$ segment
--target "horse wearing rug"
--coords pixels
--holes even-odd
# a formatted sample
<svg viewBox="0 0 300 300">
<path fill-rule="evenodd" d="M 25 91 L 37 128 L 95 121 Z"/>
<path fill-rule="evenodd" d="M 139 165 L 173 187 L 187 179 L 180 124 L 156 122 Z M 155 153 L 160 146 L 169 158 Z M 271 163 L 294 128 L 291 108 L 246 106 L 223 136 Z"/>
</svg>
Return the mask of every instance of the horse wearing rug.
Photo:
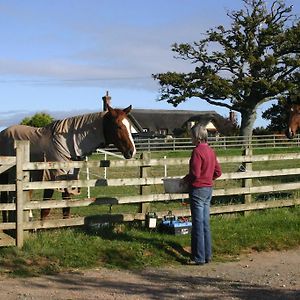
<svg viewBox="0 0 300 300">
<path fill-rule="evenodd" d="M 66 161 L 82 160 L 98 148 L 103 148 L 110 144 L 114 144 L 126 159 L 132 158 L 136 151 L 131 132 L 130 124 L 127 118 L 127 114 L 131 111 L 131 105 L 124 110 L 114 109 L 108 106 L 108 111 L 82 115 L 56 121 L 45 127 L 39 128 L 21 125 L 12 126 L 0 132 L 0 156 L 15 156 L 14 140 L 26 140 L 30 141 L 30 161 L 36 162 L 53 161 L 57 161 L 61 162 Z M 79 169 L 65 170 L 43 170 L 31 171 L 30 176 L 32 181 L 51 180 L 69 180 L 78 179 Z M 11 183 L 15 181 L 15 172 L 11 169 L 0 175 L 0 184 Z M 63 199 L 69 199 L 71 195 L 77 193 L 77 190 L 65 189 L 62 194 Z M 43 196 L 44 200 L 52 197 L 54 190 L 46 189 Z M 49 215 L 51 209 L 41 209 L 41 218 L 44 219 Z M 63 208 L 63 215 L 65 219 L 70 216 L 70 208 Z M 1 191 L 1 202 L 8 202 L 7 193 Z M 3 220 L 7 222 L 7 216 L 3 215 Z"/>
</svg>

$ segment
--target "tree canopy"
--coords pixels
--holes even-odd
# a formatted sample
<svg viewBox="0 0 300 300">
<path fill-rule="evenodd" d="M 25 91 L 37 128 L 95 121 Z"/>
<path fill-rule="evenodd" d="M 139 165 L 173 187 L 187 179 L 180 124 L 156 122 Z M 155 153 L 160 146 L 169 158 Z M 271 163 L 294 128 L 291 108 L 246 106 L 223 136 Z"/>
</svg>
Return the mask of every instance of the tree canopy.
<svg viewBox="0 0 300 300">
<path fill-rule="evenodd" d="M 242 0 L 244 7 L 237 11 L 228 12 L 227 16 L 231 19 L 231 28 L 226 29 L 221 25 L 207 31 L 205 39 L 192 43 L 172 44 L 172 51 L 178 53 L 176 57 L 187 61 L 195 66 L 193 71 L 188 73 L 169 72 L 152 75 L 159 82 L 161 95 L 159 100 L 168 102 L 175 106 L 193 97 L 203 100 L 211 104 L 223 107 L 239 112 L 241 116 L 241 135 L 251 136 L 258 106 L 265 102 L 288 94 L 299 85 L 300 59 L 300 25 L 299 18 L 292 13 L 292 6 L 286 7 L 284 0 L 275 0 L 268 9 L 266 2 L 262 0 Z"/>
<path fill-rule="evenodd" d="M 300 104 L 300 87 L 299 89 L 291 90 L 288 96 L 286 97 L 280 97 L 277 104 L 274 104 L 265 111 L 263 112 L 262 117 L 270 121 L 270 123 L 267 127 L 267 131 L 268 130 L 272 132 L 284 132 L 287 128 L 288 126 L 289 108 L 291 104 Z"/>
<path fill-rule="evenodd" d="M 31 117 L 27 117 L 22 120 L 20 124 L 29 126 L 38 127 L 43 127 L 49 124 L 54 121 L 54 118 L 48 114 L 46 113 L 40 112 L 42 113 L 37 113 Z"/>
</svg>

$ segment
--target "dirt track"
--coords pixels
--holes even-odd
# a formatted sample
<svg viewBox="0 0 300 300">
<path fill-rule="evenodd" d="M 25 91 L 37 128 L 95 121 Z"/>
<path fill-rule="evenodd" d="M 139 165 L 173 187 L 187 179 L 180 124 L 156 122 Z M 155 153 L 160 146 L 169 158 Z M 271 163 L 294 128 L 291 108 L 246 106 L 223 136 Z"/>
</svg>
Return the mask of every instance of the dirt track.
<svg viewBox="0 0 300 300">
<path fill-rule="evenodd" d="M 280 252 L 255 253 L 242 257 L 239 261 L 227 263 L 213 263 L 203 266 L 182 266 L 175 268 L 150 269 L 139 272 L 120 271 L 104 269 L 96 269 L 80 272 L 63 273 L 56 276 L 44 276 L 37 278 L 16 279 L 0 277 L 0 298 L 5 300 L 18 299 L 26 300 L 35 299 L 123 299 L 250 299 L 276 300 L 281 299 L 300 299 L 300 249 Z"/>
</svg>

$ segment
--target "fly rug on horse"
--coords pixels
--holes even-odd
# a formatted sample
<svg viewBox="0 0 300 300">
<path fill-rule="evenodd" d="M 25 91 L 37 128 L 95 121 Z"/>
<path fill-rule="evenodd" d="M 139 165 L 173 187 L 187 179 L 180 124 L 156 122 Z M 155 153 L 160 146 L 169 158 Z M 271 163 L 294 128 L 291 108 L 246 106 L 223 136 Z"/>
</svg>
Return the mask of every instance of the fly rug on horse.
<svg viewBox="0 0 300 300">
<path fill-rule="evenodd" d="M 292 104 L 290 107 L 289 112 L 288 127 L 286 131 L 286 136 L 290 139 L 292 139 L 296 134 L 300 126 L 300 104 Z"/>
<path fill-rule="evenodd" d="M 0 132 L 0 156 L 15 156 L 14 141 L 19 140 L 28 140 L 30 143 L 30 161 L 34 162 L 55 161 L 61 162 L 68 161 L 82 160 L 98 148 L 103 148 L 110 144 L 114 144 L 127 160 L 135 155 L 136 151 L 133 139 L 131 133 L 131 125 L 127 117 L 128 114 L 131 110 L 131 106 L 124 109 L 114 109 L 108 106 L 107 111 L 82 115 L 56 121 L 44 127 L 38 128 L 22 125 L 18 125 L 12 126 Z M 60 179 L 67 180 L 78 179 L 79 169 L 69 170 L 60 170 L 51 170 L 31 171 L 30 176 L 31 180 L 35 181 L 60 180 Z M 15 182 L 15 171 L 11 169 L 0 175 L 0 184 L 12 183 Z M 76 188 L 75 190 L 65 188 L 62 192 L 63 199 L 70 199 L 70 196 L 79 192 Z M 45 188 L 43 198 L 44 200 L 52 198 L 54 190 Z M 7 192 L 1 192 L 1 202 L 5 202 L 12 201 Z M 41 209 L 41 220 L 45 219 L 50 214 L 50 209 Z M 63 208 L 63 217 L 67 219 L 70 215 L 70 208 Z M 3 211 L 3 221 L 8 222 L 8 215 Z"/>
</svg>

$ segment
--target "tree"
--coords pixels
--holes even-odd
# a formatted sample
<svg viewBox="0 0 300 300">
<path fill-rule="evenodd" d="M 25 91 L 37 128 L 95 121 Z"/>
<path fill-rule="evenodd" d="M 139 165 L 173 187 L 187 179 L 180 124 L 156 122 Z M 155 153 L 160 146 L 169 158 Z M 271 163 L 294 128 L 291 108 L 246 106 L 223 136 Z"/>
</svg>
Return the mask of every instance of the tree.
<svg viewBox="0 0 300 300">
<path fill-rule="evenodd" d="M 244 9 L 230 12 L 226 14 L 231 20 L 231 28 L 225 29 L 222 25 L 207 31 L 206 38 L 192 44 L 174 44 L 171 50 L 177 53 L 177 57 L 190 62 L 195 65 L 194 71 L 187 73 L 168 72 L 153 75 L 154 79 L 159 80 L 161 96 L 159 100 L 168 102 L 176 106 L 190 98 L 195 97 L 214 105 L 224 107 L 239 112 L 241 116 L 241 135 L 252 136 L 252 130 L 256 117 L 256 111 L 259 105 L 267 101 L 276 99 L 281 95 L 285 95 L 292 88 L 300 83 L 293 80 L 295 72 L 299 73 L 300 63 L 300 25 L 299 18 L 292 14 L 292 6 L 287 7 L 283 0 L 275 0 L 268 11 L 264 0 L 244 0 Z"/>
<path fill-rule="evenodd" d="M 255 136 L 262 135 L 266 135 L 270 134 L 270 130 L 269 132 L 268 128 L 265 128 L 261 126 L 259 127 L 257 127 L 253 129 L 253 135 L 257 135 Z"/>
<path fill-rule="evenodd" d="M 284 131 L 287 127 L 287 117 L 288 119 L 287 112 L 287 104 L 280 101 L 278 101 L 278 104 L 272 104 L 272 106 L 265 111 L 263 112 L 262 117 L 265 119 L 270 120 L 270 124 L 267 127 L 268 130 L 272 132 L 284 132 Z"/>
<path fill-rule="evenodd" d="M 272 104 L 272 106 L 265 111 L 263 112 L 262 117 L 265 119 L 270 120 L 270 124 L 267 127 L 268 130 L 272 132 L 284 132 L 287 128 L 288 126 L 289 108 L 291 104 L 300 104 L 300 87 L 298 88 L 290 91 L 288 96 L 286 97 L 280 97 L 277 104 Z"/>
<path fill-rule="evenodd" d="M 33 116 L 31 117 L 27 117 L 22 120 L 20 124 L 25 125 L 36 127 L 43 127 L 49 124 L 54 121 L 54 118 L 48 114 L 46 113 L 40 112 L 42 113 L 37 113 Z"/>
</svg>

